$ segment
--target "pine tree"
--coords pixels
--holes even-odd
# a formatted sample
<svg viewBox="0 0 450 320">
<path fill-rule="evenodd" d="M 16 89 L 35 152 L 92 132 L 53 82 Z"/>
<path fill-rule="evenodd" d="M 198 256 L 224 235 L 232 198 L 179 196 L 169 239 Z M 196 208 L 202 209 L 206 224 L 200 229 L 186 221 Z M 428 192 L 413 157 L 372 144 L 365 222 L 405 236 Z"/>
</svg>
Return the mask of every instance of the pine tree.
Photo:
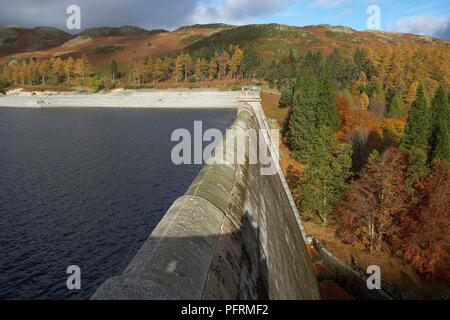
<svg viewBox="0 0 450 320">
<path fill-rule="evenodd" d="M 409 164 L 407 174 L 407 181 L 409 185 L 413 185 L 428 174 L 429 170 L 428 161 L 428 154 L 430 150 L 429 142 L 431 129 L 431 120 L 429 104 L 423 85 L 420 85 L 417 92 L 417 96 L 411 107 L 403 138 L 401 142 L 401 148 L 407 151 Z"/>
<path fill-rule="evenodd" d="M 450 135 L 449 137 L 450 129 L 450 106 L 443 86 L 441 85 L 437 91 L 432 102 L 432 118 L 431 125 L 432 125 L 430 142 L 431 148 L 431 157 L 445 161 L 450 162 Z"/>
<path fill-rule="evenodd" d="M 421 149 L 414 146 L 407 152 L 408 156 L 408 163 L 407 176 L 406 181 L 408 185 L 412 186 L 425 177 L 430 173 L 430 169 L 428 163 L 428 156 L 427 152 Z"/>
<path fill-rule="evenodd" d="M 340 120 L 339 115 L 336 104 L 336 84 L 335 79 L 332 75 L 331 71 L 327 67 L 323 67 L 321 71 L 318 84 L 319 101 L 317 113 L 317 126 L 327 126 L 335 132 L 339 130 L 340 124 Z"/>
<path fill-rule="evenodd" d="M 344 191 L 345 181 L 352 175 L 351 170 L 352 163 L 351 158 L 351 146 L 348 144 L 338 144 L 335 138 L 334 132 L 328 127 L 322 126 L 319 130 L 316 143 L 312 147 L 311 159 L 306 166 L 299 192 L 302 196 L 301 203 L 301 207 L 304 215 L 314 219 L 318 218 L 323 224 L 327 224 L 332 213 L 334 205 L 343 199 Z"/>
<path fill-rule="evenodd" d="M 291 107 L 293 103 L 294 89 L 293 87 L 288 84 L 286 84 L 282 86 L 281 91 L 281 95 L 279 105 L 280 108 L 289 107 Z"/>
<path fill-rule="evenodd" d="M 114 58 L 111 63 L 110 68 L 111 75 L 113 80 L 115 80 L 117 75 L 118 75 L 118 65 Z"/>
<path fill-rule="evenodd" d="M 318 87 L 318 83 L 317 79 L 313 74 L 311 70 L 307 69 L 302 72 L 297 80 L 296 91 L 293 101 L 293 107 L 291 116 L 289 122 L 288 140 L 294 157 L 299 160 L 307 158 L 311 152 L 311 148 L 314 144 L 317 136 L 318 130 L 316 126 L 317 120 L 317 111 L 319 102 Z"/>
<path fill-rule="evenodd" d="M 429 104 L 423 85 L 418 86 L 416 99 L 413 103 L 410 111 L 401 145 L 401 148 L 405 150 L 410 150 L 414 147 L 428 152 L 429 148 L 429 143 L 431 120 Z"/>
<path fill-rule="evenodd" d="M 391 102 L 389 112 L 389 117 L 399 119 L 401 116 L 401 109 L 402 101 L 400 95 L 397 93 L 396 93 Z"/>
</svg>

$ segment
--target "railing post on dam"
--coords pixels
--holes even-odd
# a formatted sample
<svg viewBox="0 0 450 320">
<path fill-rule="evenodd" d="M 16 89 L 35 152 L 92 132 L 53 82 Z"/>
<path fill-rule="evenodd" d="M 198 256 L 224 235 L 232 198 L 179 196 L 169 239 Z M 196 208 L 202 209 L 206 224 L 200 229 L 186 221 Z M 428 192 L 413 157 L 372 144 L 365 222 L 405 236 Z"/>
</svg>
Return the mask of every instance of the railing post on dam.
<svg viewBox="0 0 450 320">
<path fill-rule="evenodd" d="M 235 164 L 234 153 L 243 154 L 248 161 L 249 146 L 237 146 L 230 152 L 226 147 L 227 142 L 244 134 L 247 129 L 268 129 L 268 124 L 260 103 L 260 95 L 258 89 L 242 92 L 237 103 L 238 115 L 231 128 L 236 130 L 229 131 L 223 141 L 217 146 L 214 157 L 224 154 L 225 161 L 205 165 L 185 194 L 176 200 L 122 274 L 105 281 L 91 299 L 321 299 L 318 286 L 305 245 L 304 234 L 299 215 L 280 167 L 278 150 L 266 132 L 264 139 L 276 168 L 276 175 L 260 175 L 261 164 Z"/>
</svg>

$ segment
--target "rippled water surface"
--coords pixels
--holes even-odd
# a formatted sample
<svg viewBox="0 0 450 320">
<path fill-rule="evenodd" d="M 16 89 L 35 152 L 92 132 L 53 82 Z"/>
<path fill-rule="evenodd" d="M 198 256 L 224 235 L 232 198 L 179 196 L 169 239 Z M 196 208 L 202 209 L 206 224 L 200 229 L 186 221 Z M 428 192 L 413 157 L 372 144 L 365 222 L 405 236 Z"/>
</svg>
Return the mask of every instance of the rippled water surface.
<svg viewBox="0 0 450 320">
<path fill-rule="evenodd" d="M 230 110 L 108 109 L 18 109 L 0 108 L 0 299 L 87 299 L 103 281 L 110 277 L 121 273 L 175 199 L 183 194 L 202 166 L 176 166 L 171 163 L 170 157 L 171 149 L 177 143 L 169 141 L 172 131 L 177 128 L 186 128 L 193 132 L 193 120 L 203 120 L 203 129 L 212 127 L 224 130 L 232 123 L 236 112 Z M 81 269 L 81 291 L 69 291 L 66 286 L 66 270 L 69 265 L 78 265 Z"/>
</svg>

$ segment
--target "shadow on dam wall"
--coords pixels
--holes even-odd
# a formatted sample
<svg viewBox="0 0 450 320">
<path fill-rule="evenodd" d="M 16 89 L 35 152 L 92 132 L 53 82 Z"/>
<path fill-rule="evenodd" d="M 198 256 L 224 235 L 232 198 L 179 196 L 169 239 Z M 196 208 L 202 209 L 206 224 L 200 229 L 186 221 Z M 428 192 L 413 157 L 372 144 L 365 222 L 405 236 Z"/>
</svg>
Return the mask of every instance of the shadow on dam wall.
<svg viewBox="0 0 450 320">
<path fill-rule="evenodd" d="M 262 164 L 235 164 L 234 154 L 243 154 L 248 161 L 251 141 L 244 146 L 235 145 L 231 153 L 226 147 L 227 141 L 235 141 L 249 129 L 267 129 L 268 125 L 261 107 L 258 95 L 243 95 L 238 104 L 238 115 L 231 128 L 236 130 L 230 131 L 216 149 L 212 159 L 221 155 L 226 159 L 225 163 L 211 161 L 202 170 L 184 195 L 175 201 L 123 273 L 104 282 L 91 299 L 296 299 L 320 299 L 319 289 L 306 248 L 301 222 L 278 162 L 278 155 L 268 135 L 263 138 L 269 149 L 272 163 L 277 169 L 275 175 L 261 175 Z"/>
</svg>

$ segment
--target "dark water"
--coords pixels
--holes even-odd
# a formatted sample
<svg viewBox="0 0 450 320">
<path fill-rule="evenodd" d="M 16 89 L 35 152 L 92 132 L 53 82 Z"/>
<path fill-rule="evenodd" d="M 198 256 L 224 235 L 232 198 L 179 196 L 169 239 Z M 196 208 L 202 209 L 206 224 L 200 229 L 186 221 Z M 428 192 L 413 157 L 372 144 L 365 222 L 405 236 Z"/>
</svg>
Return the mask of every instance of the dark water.
<svg viewBox="0 0 450 320">
<path fill-rule="evenodd" d="M 106 109 L 57 109 L 45 110 L 0 108 L 0 299 L 87 299 L 105 279 L 121 273 L 175 199 L 183 194 L 202 166 L 174 166 L 170 159 L 171 148 L 177 143 L 169 141 L 172 131 L 177 128 L 186 128 L 193 131 L 193 120 L 203 120 L 203 128 L 217 128 L 225 130 L 232 122 L 236 113 L 230 110 Z M 69 291 L 66 286 L 67 275 L 66 270 L 69 265 L 78 265 L 81 269 L 81 291 Z"/>
</svg>

